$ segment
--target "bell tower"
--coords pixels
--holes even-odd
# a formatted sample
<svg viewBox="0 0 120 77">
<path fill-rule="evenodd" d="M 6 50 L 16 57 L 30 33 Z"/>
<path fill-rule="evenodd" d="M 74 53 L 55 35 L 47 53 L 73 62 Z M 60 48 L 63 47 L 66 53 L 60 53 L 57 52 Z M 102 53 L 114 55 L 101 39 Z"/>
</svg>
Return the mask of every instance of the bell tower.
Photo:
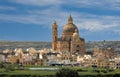
<svg viewBox="0 0 120 77">
<path fill-rule="evenodd" d="M 52 49 L 56 51 L 57 47 L 57 43 L 58 35 L 58 28 L 57 30 L 58 27 L 56 22 L 55 20 L 52 26 Z"/>
</svg>

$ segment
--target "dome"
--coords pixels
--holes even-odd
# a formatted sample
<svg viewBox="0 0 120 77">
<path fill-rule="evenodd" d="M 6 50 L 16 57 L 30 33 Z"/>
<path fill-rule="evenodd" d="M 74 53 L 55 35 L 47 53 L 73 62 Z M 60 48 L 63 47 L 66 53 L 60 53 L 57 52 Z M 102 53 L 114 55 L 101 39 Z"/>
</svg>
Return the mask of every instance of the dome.
<svg viewBox="0 0 120 77">
<path fill-rule="evenodd" d="M 79 35 L 76 29 L 75 32 L 73 34 L 73 38 L 79 38 Z"/>
<path fill-rule="evenodd" d="M 65 34 L 72 33 L 70 32 L 74 33 L 76 28 L 78 32 L 78 27 L 77 29 L 76 25 L 72 24 L 69 24 L 69 23 L 65 25 L 63 29 L 63 33 Z"/>
<path fill-rule="evenodd" d="M 76 29 L 78 33 L 78 29 L 74 23 L 73 25 L 73 20 L 71 16 L 68 18 L 68 23 L 64 26 L 62 34 L 65 35 L 73 35 L 73 34 L 75 31 Z"/>
<path fill-rule="evenodd" d="M 76 29 L 75 32 L 73 34 L 73 40 L 75 41 L 79 41 L 80 39 L 79 35 Z"/>
</svg>

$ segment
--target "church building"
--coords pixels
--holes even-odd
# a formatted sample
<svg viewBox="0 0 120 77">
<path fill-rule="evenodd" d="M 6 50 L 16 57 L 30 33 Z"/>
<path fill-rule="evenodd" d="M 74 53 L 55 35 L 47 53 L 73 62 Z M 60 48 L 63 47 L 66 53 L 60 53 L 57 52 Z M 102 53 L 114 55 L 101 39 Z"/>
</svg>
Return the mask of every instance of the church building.
<svg viewBox="0 0 120 77">
<path fill-rule="evenodd" d="M 84 54 L 85 50 L 85 42 L 84 38 L 81 38 L 79 34 L 79 31 L 77 27 L 73 22 L 73 20 L 71 16 L 71 14 L 68 19 L 68 23 L 63 27 L 62 36 L 60 37 L 58 37 L 58 26 L 55 20 L 54 24 L 53 22 L 52 29 L 52 48 L 54 51 L 61 52 L 66 52 L 66 51 L 71 53 L 72 54 L 82 54 L 80 55 Z"/>
</svg>

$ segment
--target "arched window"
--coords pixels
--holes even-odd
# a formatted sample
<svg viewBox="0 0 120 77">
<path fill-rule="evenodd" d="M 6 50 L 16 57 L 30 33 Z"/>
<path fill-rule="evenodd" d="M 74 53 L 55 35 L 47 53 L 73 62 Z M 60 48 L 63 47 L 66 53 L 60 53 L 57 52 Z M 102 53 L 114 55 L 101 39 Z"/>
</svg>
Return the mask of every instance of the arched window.
<svg viewBox="0 0 120 77">
<path fill-rule="evenodd" d="M 57 41 L 57 37 L 55 36 L 54 40 L 55 38 L 55 41 Z"/>
</svg>

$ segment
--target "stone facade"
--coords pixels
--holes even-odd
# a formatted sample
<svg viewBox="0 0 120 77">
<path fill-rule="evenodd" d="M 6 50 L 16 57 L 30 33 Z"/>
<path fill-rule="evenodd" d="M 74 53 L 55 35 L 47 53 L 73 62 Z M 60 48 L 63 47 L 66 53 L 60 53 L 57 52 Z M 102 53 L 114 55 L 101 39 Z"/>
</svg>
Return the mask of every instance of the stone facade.
<svg viewBox="0 0 120 77">
<path fill-rule="evenodd" d="M 73 20 L 71 16 L 68 18 L 68 23 L 63 27 L 62 36 L 58 38 L 58 26 L 56 22 L 53 23 L 52 28 L 52 48 L 54 51 L 63 52 L 67 51 L 71 53 L 72 54 L 79 54 L 83 55 L 85 51 L 85 43 L 84 39 L 80 37 L 78 28 L 77 27 L 73 22 Z"/>
</svg>

